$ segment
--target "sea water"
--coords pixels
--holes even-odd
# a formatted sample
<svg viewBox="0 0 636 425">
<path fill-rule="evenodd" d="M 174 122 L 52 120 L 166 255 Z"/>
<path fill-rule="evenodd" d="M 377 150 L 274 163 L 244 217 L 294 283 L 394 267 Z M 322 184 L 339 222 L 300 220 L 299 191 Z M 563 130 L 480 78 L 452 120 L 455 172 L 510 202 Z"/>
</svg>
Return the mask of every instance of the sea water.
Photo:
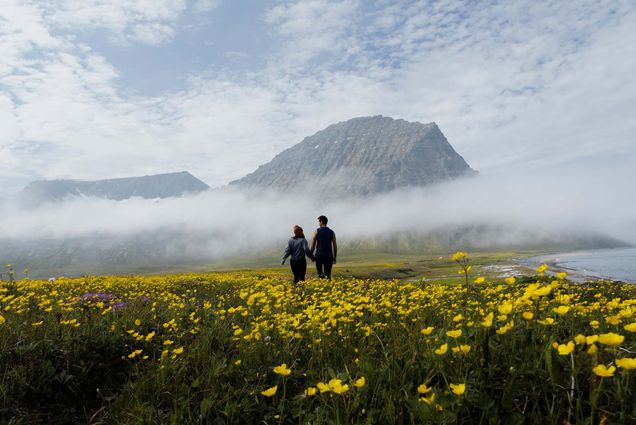
<svg viewBox="0 0 636 425">
<path fill-rule="evenodd" d="M 636 248 L 621 248 L 619 249 L 612 249 L 592 250 L 563 253 L 555 255 L 555 261 L 557 268 L 559 267 L 576 270 L 590 276 L 594 276 L 616 280 L 621 280 L 636 283 Z"/>
</svg>

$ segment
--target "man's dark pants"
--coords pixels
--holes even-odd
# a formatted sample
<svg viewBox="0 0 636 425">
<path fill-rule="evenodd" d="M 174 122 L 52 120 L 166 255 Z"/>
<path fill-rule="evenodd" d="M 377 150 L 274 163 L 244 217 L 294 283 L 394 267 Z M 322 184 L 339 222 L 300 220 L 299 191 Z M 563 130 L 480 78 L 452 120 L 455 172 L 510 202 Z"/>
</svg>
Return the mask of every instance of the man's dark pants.
<svg viewBox="0 0 636 425">
<path fill-rule="evenodd" d="M 295 260 L 291 259 L 290 262 L 291 269 L 294 276 L 294 283 L 298 283 L 300 281 L 304 281 L 305 279 L 307 265 L 305 257 L 300 260 Z"/>
<path fill-rule="evenodd" d="M 319 257 L 317 256 L 315 260 L 316 264 L 317 273 L 320 278 L 326 278 L 331 279 L 331 274 L 333 263 L 333 257 L 322 257 L 324 256 Z"/>
</svg>

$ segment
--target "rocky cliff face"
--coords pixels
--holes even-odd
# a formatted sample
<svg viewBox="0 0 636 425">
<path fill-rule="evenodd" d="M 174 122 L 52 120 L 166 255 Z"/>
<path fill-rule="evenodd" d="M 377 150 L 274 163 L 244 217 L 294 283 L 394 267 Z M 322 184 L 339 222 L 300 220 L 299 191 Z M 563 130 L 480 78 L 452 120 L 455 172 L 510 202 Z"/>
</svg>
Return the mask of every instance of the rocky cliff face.
<svg viewBox="0 0 636 425">
<path fill-rule="evenodd" d="M 117 200 L 127 199 L 134 196 L 146 198 L 164 198 L 181 196 L 187 193 L 195 193 L 209 189 L 208 185 L 186 172 L 179 172 L 147 176 L 91 181 L 67 180 L 37 181 L 32 182 L 23 189 L 19 196 L 21 202 L 26 205 L 33 206 L 48 202 L 55 202 L 76 197 L 93 197 Z"/>
<path fill-rule="evenodd" d="M 256 171 L 229 184 L 247 189 L 269 188 L 283 191 L 310 190 L 313 194 L 337 196 L 365 196 L 389 191 L 400 187 L 421 186 L 476 173 L 452 147 L 435 123 L 425 124 L 380 116 L 353 119 L 329 126 L 276 156 L 272 161 L 259 167 Z"/>
</svg>

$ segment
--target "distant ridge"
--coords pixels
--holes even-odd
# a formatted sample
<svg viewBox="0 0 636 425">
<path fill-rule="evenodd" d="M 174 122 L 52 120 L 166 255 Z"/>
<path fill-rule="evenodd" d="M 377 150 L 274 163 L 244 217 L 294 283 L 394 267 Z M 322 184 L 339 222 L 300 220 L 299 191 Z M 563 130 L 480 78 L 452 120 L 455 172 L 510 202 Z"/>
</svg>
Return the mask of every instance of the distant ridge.
<svg viewBox="0 0 636 425">
<path fill-rule="evenodd" d="M 261 166 L 254 172 L 229 184 L 246 189 L 257 189 L 268 188 L 282 191 L 309 190 L 313 194 L 337 196 L 363 196 L 386 192 L 400 187 L 423 186 L 476 173 L 453 148 L 435 123 L 424 124 L 386 117 L 379 115 L 352 119 L 329 126 L 279 154 L 270 162 Z"/>
<path fill-rule="evenodd" d="M 66 180 L 36 181 L 29 184 L 20 192 L 19 199 L 23 204 L 31 206 L 49 202 L 57 202 L 73 198 L 90 197 L 118 200 L 122 200 L 134 197 L 139 197 L 151 199 L 158 198 L 180 197 L 188 193 L 196 193 L 207 190 L 209 186 L 186 171 L 180 172 L 143 176 L 92 181 L 74 180 Z"/>
</svg>

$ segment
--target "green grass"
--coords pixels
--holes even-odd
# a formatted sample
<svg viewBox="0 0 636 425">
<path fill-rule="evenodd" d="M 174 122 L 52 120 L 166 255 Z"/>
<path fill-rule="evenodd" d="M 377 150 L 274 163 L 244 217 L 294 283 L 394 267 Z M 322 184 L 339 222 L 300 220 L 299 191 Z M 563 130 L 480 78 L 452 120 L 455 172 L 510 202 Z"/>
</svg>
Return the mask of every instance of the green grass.
<svg viewBox="0 0 636 425">
<path fill-rule="evenodd" d="M 176 424 L 311 423 L 317 424 L 360 423 L 550 423 L 628 423 L 636 420 L 635 372 L 620 368 L 613 377 L 601 378 L 591 371 L 597 364 L 610 365 L 636 351 L 636 338 L 623 327 L 636 319 L 636 286 L 609 282 L 578 284 L 552 281 L 550 277 L 521 277 L 512 285 L 493 278 L 483 285 L 462 285 L 455 265 L 447 259 L 415 256 L 392 261 L 343 261 L 337 273 L 390 274 L 409 268 L 431 272 L 435 279 L 407 281 L 358 279 L 314 280 L 292 287 L 286 267 L 262 268 L 240 272 L 215 272 L 203 274 L 89 277 L 52 282 L 26 280 L 0 283 L 0 423 L 26 424 L 97 423 L 172 423 Z M 578 343 L 570 355 L 559 355 L 553 344 L 566 344 L 580 334 L 588 336 L 613 332 L 625 336 L 619 347 L 598 343 L 597 352 L 591 353 L 591 343 Z M 483 253 L 470 258 L 477 271 L 494 263 L 507 264 L 515 253 Z M 307 397 L 304 391 L 335 379 L 350 387 L 341 395 L 331 391 Z M 283 362 L 293 370 L 287 378 L 272 371 Z M 459 396 L 452 393 L 450 384 L 466 384 L 466 393 Z M 272 398 L 262 395 L 263 390 L 278 386 Z M 466 354 L 452 352 L 462 344 L 471 348 Z M 420 395 L 417 389 L 423 383 L 433 392 Z M 352 383 L 364 376 L 366 385 L 356 389 Z M 491 326 L 483 325 L 488 312 L 493 314 Z M 559 315 L 554 309 L 564 305 L 571 309 Z M 446 331 L 462 329 L 457 340 Z M 447 353 L 435 353 L 444 344 L 448 344 Z M 533 312 L 531 320 L 521 317 L 524 312 Z M 548 290 L 540 295 L 533 295 L 536 288 Z M 547 318 L 555 319 L 555 324 L 541 324 Z M 434 403 L 422 400 L 435 393 Z M 502 314 L 508 302 L 511 310 Z"/>
<path fill-rule="evenodd" d="M 400 279 L 407 280 L 419 280 L 423 278 L 435 281 L 458 281 L 462 280 L 457 274 L 458 266 L 449 261 L 451 253 L 433 254 L 401 254 L 373 251 L 349 253 L 339 256 L 338 261 L 333 270 L 334 277 L 343 278 Z M 280 276 L 288 276 L 291 272 L 288 265 L 280 266 L 279 258 L 275 252 L 263 255 L 244 258 L 240 260 L 232 259 L 217 262 L 208 266 L 196 267 L 195 271 L 250 271 L 256 273 L 265 273 Z M 498 252 L 479 252 L 471 254 L 471 262 L 473 266 L 472 274 L 492 278 L 499 276 L 499 272 L 488 268 L 493 266 L 512 267 L 519 274 L 533 273 L 531 269 L 518 263 L 520 258 L 532 256 L 539 253 L 532 251 L 502 251 Z M 307 259 L 308 265 L 308 277 L 316 277 L 317 274 L 313 263 Z"/>
</svg>

